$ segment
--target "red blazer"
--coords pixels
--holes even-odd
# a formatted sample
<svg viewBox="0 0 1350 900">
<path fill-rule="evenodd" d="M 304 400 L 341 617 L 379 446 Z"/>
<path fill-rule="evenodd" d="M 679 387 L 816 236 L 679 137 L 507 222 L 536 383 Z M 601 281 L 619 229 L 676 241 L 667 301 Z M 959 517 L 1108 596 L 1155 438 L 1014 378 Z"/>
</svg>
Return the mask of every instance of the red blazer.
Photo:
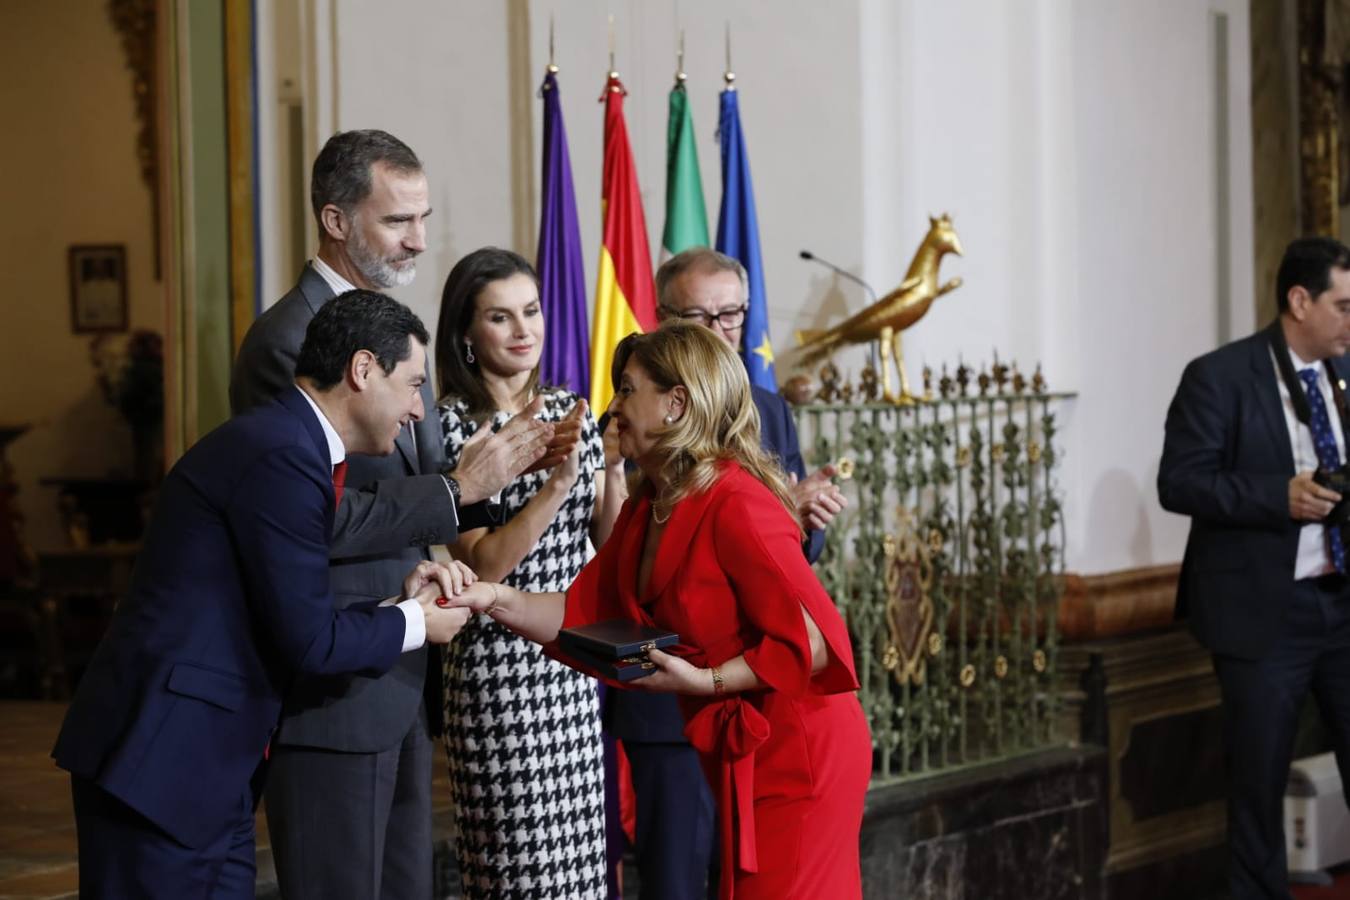
<svg viewBox="0 0 1350 900">
<path fill-rule="evenodd" d="M 817 712 L 833 694 L 859 728 L 841 727 L 838 740 L 851 742 L 852 760 L 870 771 L 870 743 L 852 692 L 858 688 L 851 646 L 844 621 L 801 552 L 801 531 L 771 491 L 736 463 L 727 462 L 712 488 L 677 503 L 662 538 L 645 592 L 638 592 L 637 571 L 652 504 L 645 494 L 628 500 L 609 539 L 568 590 L 564 628 L 617 618 L 632 620 L 678 632 L 686 660 L 699 667 L 719 665 L 740 654 L 768 689 L 722 697 L 680 696 L 688 738 L 701 753 L 717 800 L 725 862 L 724 897 L 736 872 L 756 873 L 759 851 L 755 837 L 754 800 L 768 796 L 812 801 L 814 772 L 821 764 L 820 735 L 804 736 L 804 722 L 822 723 Z M 826 641 L 829 659 L 826 668 L 812 676 L 811 650 L 801 609 L 807 609 Z"/>
</svg>

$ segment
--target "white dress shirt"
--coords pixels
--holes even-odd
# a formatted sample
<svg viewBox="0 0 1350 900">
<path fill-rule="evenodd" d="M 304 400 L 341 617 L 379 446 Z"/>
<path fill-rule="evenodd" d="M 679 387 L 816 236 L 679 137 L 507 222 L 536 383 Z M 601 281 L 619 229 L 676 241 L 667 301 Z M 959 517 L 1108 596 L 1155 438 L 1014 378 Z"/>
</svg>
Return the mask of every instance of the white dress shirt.
<svg viewBox="0 0 1350 900">
<path fill-rule="evenodd" d="M 357 288 L 347 280 L 318 256 L 309 261 L 316 273 L 320 275 L 329 286 L 335 296 Z"/>
<path fill-rule="evenodd" d="M 402 648 L 402 652 L 418 649 L 425 644 L 425 618 L 420 603 L 411 599 L 396 603 L 397 608 L 404 614 L 406 625 Z M 331 463 L 334 467 L 345 460 L 345 447 L 340 437 L 321 409 L 303 388 L 297 384 L 296 388 L 310 405 L 317 417 L 327 441 Z M 386 600 L 381 605 L 391 604 L 393 600 Z"/>
<path fill-rule="evenodd" d="M 1319 522 L 1304 524 L 1300 531 L 1294 574 L 1295 580 L 1315 577 L 1334 571 L 1327 548 L 1324 526 Z M 1288 389 L 1276 366 L 1276 379 L 1293 452 L 1295 472 L 1313 471 L 1320 467 L 1310 428 L 1298 420 Z M 1320 361 L 1313 363 L 1305 362 L 1290 348 L 1289 355 L 1296 372 L 1314 366 L 1318 374 L 1317 386 L 1323 397 L 1337 446 L 1340 460 L 1345 460 L 1345 443 L 1339 415 L 1325 365 Z"/>
</svg>

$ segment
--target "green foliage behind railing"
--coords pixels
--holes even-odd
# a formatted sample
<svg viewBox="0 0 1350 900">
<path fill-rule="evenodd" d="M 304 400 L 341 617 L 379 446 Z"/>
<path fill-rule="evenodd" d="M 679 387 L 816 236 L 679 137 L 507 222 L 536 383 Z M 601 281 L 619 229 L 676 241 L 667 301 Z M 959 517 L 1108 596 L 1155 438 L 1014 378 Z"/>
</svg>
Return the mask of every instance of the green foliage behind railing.
<svg viewBox="0 0 1350 900">
<path fill-rule="evenodd" d="M 845 615 L 854 640 L 862 702 L 873 732 L 876 778 L 913 776 L 1004 757 L 1057 742 L 1054 679 L 1057 651 L 1056 618 L 1063 573 L 1063 518 L 1057 487 L 1056 408 L 1069 394 L 992 392 L 987 396 L 951 396 L 900 407 L 878 403 L 806 405 L 796 415 L 808 471 L 833 461 L 850 476 L 840 482 L 851 504 L 829 530 L 817 573 Z"/>
</svg>

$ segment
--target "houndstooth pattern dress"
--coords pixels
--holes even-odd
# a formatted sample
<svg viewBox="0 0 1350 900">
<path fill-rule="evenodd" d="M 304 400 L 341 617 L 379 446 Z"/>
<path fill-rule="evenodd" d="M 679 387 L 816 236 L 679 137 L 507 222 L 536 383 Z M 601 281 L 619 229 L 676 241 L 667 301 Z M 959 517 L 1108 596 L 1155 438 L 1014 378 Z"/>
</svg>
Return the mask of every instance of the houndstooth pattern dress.
<svg viewBox="0 0 1350 900">
<path fill-rule="evenodd" d="M 604 898 L 605 858 L 603 761 L 595 681 L 543 655 L 540 647 L 482 616 L 474 616 L 446 650 L 444 667 L 445 737 L 458 833 L 456 847 L 465 898 Z M 583 426 L 580 474 L 559 512 L 536 545 L 503 582 L 526 591 L 565 591 L 584 565 L 588 532 L 596 497 L 593 475 L 604 467 L 601 437 L 589 412 Z M 463 444 L 476 430 L 462 401 L 439 407 L 449 465 L 455 466 Z M 508 522 L 541 488 L 550 474 L 546 471 L 521 475 L 502 492 L 503 516 Z M 579 397 L 564 390 L 545 390 L 542 418 L 557 422 Z M 497 431 L 510 417 L 497 412 L 491 426 Z"/>
</svg>

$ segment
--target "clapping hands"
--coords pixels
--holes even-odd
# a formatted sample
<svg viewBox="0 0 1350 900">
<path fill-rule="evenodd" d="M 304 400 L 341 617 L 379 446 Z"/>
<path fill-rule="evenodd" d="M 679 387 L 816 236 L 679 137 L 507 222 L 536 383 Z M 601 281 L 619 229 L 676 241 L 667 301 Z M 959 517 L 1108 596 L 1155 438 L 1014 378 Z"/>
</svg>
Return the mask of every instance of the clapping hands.
<svg viewBox="0 0 1350 900">
<path fill-rule="evenodd" d="M 579 399 L 565 417 L 552 425 L 553 431 L 543 455 L 524 471 L 530 472 L 552 468 L 568 461 L 568 458 L 577 452 L 586 410 L 588 406 L 586 399 Z"/>
<path fill-rule="evenodd" d="M 482 501 L 499 492 L 524 471 L 531 471 L 543 464 L 553 454 L 557 425 L 540 421 L 536 417 L 543 407 L 542 398 L 537 397 L 495 433 L 486 421 L 464 444 L 456 467 L 451 474 L 459 485 L 461 502 L 466 505 Z"/>
<path fill-rule="evenodd" d="M 562 489 L 569 489 L 576 480 L 580 470 L 580 452 L 581 448 L 579 440 L 581 427 L 588 402 L 582 399 L 576 402 L 565 418 L 555 425 L 554 440 L 551 444 L 558 444 L 559 440 L 571 441 L 562 459 L 552 465 L 556 466 L 549 480 L 555 480 Z M 554 451 L 550 449 L 541 462 L 549 462 L 553 457 Z"/>
<path fill-rule="evenodd" d="M 798 516 L 807 529 L 824 529 L 849 502 L 838 486 L 831 481 L 836 472 L 834 465 L 827 465 L 798 482 L 794 473 L 789 474 L 790 485 L 797 505 Z"/>
</svg>

